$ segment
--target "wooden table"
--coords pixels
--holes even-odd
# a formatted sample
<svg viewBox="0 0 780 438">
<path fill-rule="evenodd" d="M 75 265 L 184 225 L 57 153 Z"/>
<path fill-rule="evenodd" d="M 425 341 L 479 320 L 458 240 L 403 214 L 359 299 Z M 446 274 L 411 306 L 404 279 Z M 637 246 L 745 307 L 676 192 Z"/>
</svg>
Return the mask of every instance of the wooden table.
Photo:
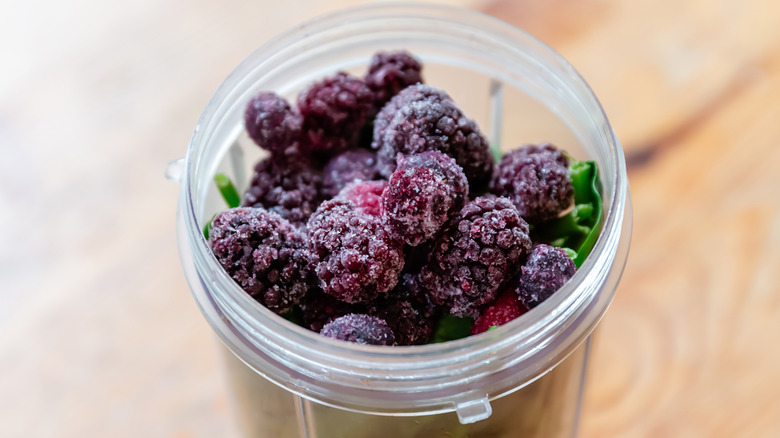
<svg viewBox="0 0 780 438">
<path fill-rule="evenodd" d="M 356 1 L 225 2 L 144 0 L 120 3 L 82 0 L 75 2 L 5 2 L 0 35 L 4 65 L 0 72 L 0 397 L 0 435 L 12 437 L 193 437 L 234 436 L 212 335 L 189 295 L 177 258 L 173 229 L 178 186 L 161 178 L 166 161 L 182 155 L 202 108 L 221 80 L 250 51 L 272 35 L 304 19 Z M 725 436 L 780 437 L 780 147 L 780 2 L 764 1 L 663 0 L 654 2 L 625 2 L 621 0 L 452 2 L 491 13 L 531 31 L 566 56 L 594 87 L 626 149 L 634 204 L 634 238 L 628 266 L 615 301 L 602 324 L 591 367 L 581 432 L 582 437 Z"/>
</svg>

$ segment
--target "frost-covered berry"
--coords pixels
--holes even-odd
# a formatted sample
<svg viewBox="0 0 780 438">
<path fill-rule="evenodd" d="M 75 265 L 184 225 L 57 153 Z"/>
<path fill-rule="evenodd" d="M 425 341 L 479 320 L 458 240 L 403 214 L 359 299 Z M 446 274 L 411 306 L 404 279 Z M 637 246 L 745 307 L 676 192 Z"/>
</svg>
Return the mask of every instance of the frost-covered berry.
<svg viewBox="0 0 780 438">
<path fill-rule="evenodd" d="M 510 290 L 500 295 L 494 304 L 483 311 L 481 315 L 475 320 L 470 333 L 474 335 L 488 331 L 492 327 L 496 327 L 504 324 L 520 316 L 527 311 L 521 306 L 514 291 Z"/>
<path fill-rule="evenodd" d="M 428 85 L 419 84 L 408 87 L 402 90 L 388 102 L 384 106 L 375 117 L 373 136 L 371 146 L 374 149 L 380 149 L 384 142 L 384 138 L 388 127 L 399 110 L 410 103 L 423 101 L 432 103 L 447 100 L 452 100 L 448 94 L 442 90 Z"/>
<path fill-rule="evenodd" d="M 483 185 L 489 181 L 493 168 L 493 159 L 486 140 L 473 120 L 468 119 L 451 99 L 444 99 L 430 92 L 428 97 L 401 105 L 384 128 L 377 124 L 379 120 L 388 118 L 390 114 L 382 114 L 395 106 L 392 100 L 379 114 L 375 123 L 375 143 L 379 146 L 378 157 L 378 168 L 381 175 L 388 177 L 395 171 L 398 154 L 410 155 L 429 150 L 437 150 L 453 157 L 462 168 L 472 187 Z M 419 94 L 419 87 L 429 87 L 425 85 L 417 85 L 404 90 L 393 99 L 405 100 L 404 93 L 411 88 L 410 94 Z"/>
<path fill-rule="evenodd" d="M 568 169 L 557 161 L 553 154 L 547 153 L 537 153 L 529 154 L 523 149 L 518 149 L 504 155 L 497 168 L 490 185 L 491 193 L 511 199 L 523 218 L 532 224 L 540 223 L 557 217 L 560 212 L 569 207 L 573 198 L 573 188 Z"/>
<path fill-rule="evenodd" d="M 244 116 L 245 126 L 249 136 L 261 147 L 269 151 L 274 155 L 289 155 L 301 154 L 299 141 L 301 132 L 302 117 L 286 100 L 272 92 L 262 92 L 251 99 L 245 110 Z"/>
<path fill-rule="evenodd" d="M 379 216 L 371 215 L 356 207 L 351 201 L 338 198 L 324 202 L 311 217 L 307 225 L 310 254 L 310 261 L 324 291 L 340 300 L 351 303 L 367 302 L 394 288 L 404 264 L 401 244 L 391 239 Z"/>
<path fill-rule="evenodd" d="M 395 345 L 395 337 L 392 331 L 386 322 L 376 317 L 363 314 L 350 314 L 335 319 L 324 326 L 320 332 L 321 335 L 336 339 L 362 344 L 379 345 Z"/>
<path fill-rule="evenodd" d="M 314 288 L 309 291 L 301 302 L 302 314 L 304 326 L 315 332 L 320 332 L 323 326 L 330 322 L 334 319 L 348 314 L 357 313 L 366 313 L 365 306 L 358 304 L 351 304 L 338 300 L 332 296 L 324 293 L 318 288 Z"/>
<path fill-rule="evenodd" d="M 420 273 L 421 279 L 433 302 L 443 307 L 451 314 L 461 316 L 477 316 L 479 307 L 494 301 L 502 285 L 519 271 L 519 263 L 531 248 L 528 225 L 519 215 L 514 206 L 508 199 L 500 197 L 480 197 L 465 205 L 453 222 L 436 239 L 429 262 Z"/>
<path fill-rule="evenodd" d="M 421 74 L 422 65 L 415 58 L 405 51 L 384 53 L 380 52 L 373 56 L 364 80 L 374 94 L 375 108 L 379 109 L 395 95 L 408 86 L 423 82 Z"/>
<path fill-rule="evenodd" d="M 454 159 L 438 151 L 426 151 L 409 157 L 400 157 L 397 169 L 392 175 L 382 198 L 383 207 L 382 214 L 390 230 L 396 238 L 411 246 L 416 246 L 434 237 L 445 223 L 461 209 L 468 198 L 468 182 L 461 168 Z"/>
<path fill-rule="evenodd" d="M 289 309 L 304 296 L 309 287 L 309 272 L 307 268 L 307 248 L 305 236 L 287 221 L 278 215 L 260 208 L 248 208 L 240 207 L 219 212 L 213 220 L 209 238 L 209 243 L 216 258 L 228 274 L 247 292 L 258 301 L 276 313 L 281 313 Z"/>
<path fill-rule="evenodd" d="M 520 155 L 548 154 L 557 162 L 561 165 L 568 168 L 569 164 L 569 159 L 564 152 L 553 145 L 549 143 L 541 143 L 539 144 L 529 144 L 523 145 L 515 149 L 512 153 Z"/>
<path fill-rule="evenodd" d="M 432 335 L 435 322 L 436 308 L 422 288 L 416 275 L 404 274 L 394 290 L 372 302 L 369 306 L 369 314 L 383 319 L 393 330 L 396 336 L 396 344 L 401 345 L 419 345 L 428 343 Z"/>
<path fill-rule="evenodd" d="M 241 206 L 261 207 L 278 214 L 296 225 L 303 225 L 320 203 L 320 193 L 322 181 L 322 176 L 306 162 L 302 160 L 291 160 L 272 157 L 260 161 L 256 164 L 250 185 L 245 192 Z"/>
<path fill-rule="evenodd" d="M 548 298 L 573 276 L 576 271 L 576 265 L 563 249 L 544 244 L 539 244 L 533 248 L 526 262 L 522 267 L 516 291 L 520 302 L 528 308 L 533 308 Z"/>
<path fill-rule="evenodd" d="M 301 93 L 298 98 L 298 107 L 303 119 L 303 141 L 315 155 L 324 156 L 330 156 L 343 151 L 356 145 L 362 127 L 373 110 L 373 94 L 370 88 L 363 81 L 348 74 L 342 72 L 314 83 Z"/>
<path fill-rule="evenodd" d="M 373 216 L 380 216 L 382 208 L 382 196 L 387 186 L 387 181 L 381 180 L 376 181 L 361 181 L 350 183 L 343 189 L 339 193 L 335 198 L 346 200 L 352 203 L 356 209 Z"/>
<path fill-rule="evenodd" d="M 376 167 L 376 153 L 365 149 L 356 149 L 344 152 L 332 158 L 324 168 L 323 173 L 324 174 L 322 192 L 325 197 L 330 198 L 335 196 L 348 184 L 357 181 L 372 181 L 380 178 L 379 174 Z"/>
</svg>

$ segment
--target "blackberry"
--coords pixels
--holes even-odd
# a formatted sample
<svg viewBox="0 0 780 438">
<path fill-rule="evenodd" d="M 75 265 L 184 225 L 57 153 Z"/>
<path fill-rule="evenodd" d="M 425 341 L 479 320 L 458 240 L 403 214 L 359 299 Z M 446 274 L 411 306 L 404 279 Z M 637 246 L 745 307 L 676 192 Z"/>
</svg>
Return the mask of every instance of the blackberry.
<svg viewBox="0 0 780 438">
<path fill-rule="evenodd" d="M 330 322 L 334 319 L 352 313 L 365 313 L 365 306 L 357 304 L 351 304 L 340 301 L 330 295 L 324 293 L 318 288 L 311 289 L 301 302 L 304 326 L 316 332 L 320 332 L 323 326 Z"/>
<path fill-rule="evenodd" d="M 384 104 L 406 87 L 423 82 L 421 74 L 422 65 L 406 51 L 384 53 L 380 52 L 374 55 L 371 60 L 368 71 L 364 77 L 364 81 L 374 93 L 374 103 L 376 110 L 381 109 Z"/>
<path fill-rule="evenodd" d="M 381 117 L 385 120 L 390 114 L 382 114 L 388 107 L 393 108 L 393 100 L 380 112 L 375 123 L 375 143 L 379 146 L 378 157 L 378 169 L 381 175 L 388 177 L 394 172 L 398 154 L 410 155 L 429 150 L 437 150 L 453 157 L 462 168 L 472 187 L 477 187 L 485 184 L 489 181 L 493 168 L 493 159 L 486 140 L 473 120 L 468 119 L 451 99 L 431 93 L 429 97 L 407 103 L 399 108 L 385 128 L 377 124 Z M 417 87 L 429 87 L 424 85 L 418 85 L 407 89 L 393 99 L 402 98 L 405 91 Z M 378 127 L 383 133 L 377 132 Z M 419 92 L 413 90 L 414 95 Z"/>
<path fill-rule="evenodd" d="M 569 207 L 573 199 L 573 188 L 571 179 L 567 168 L 561 165 L 551 153 L 536 153 L 528 154 L 525 149 L 518 149 L 504 155 L 497 168 L 490 185 L 490 191 L 495 195 L 508 197 L 514 204 L 522 217 L 532 224 L 540 223 L 557 217 L 560 212 Z"/>
<path fill-rule="evenodd" d="M 436 102 L 446 100 L 452 100 L 448 94 L 442 90 L 431 86 L 419 84 L 419 85 L 410 86 L 402 90 L 387 103 L 379 112 L 375 117 L 373 137 L 371 145 L 372 149 L 380 149 L 384 142 L 384 138 L 388 127 L 399 110 L 410 103 L 426 101 L 429 102 Z"/>
<path fill-rule="evenodd" d="M 309 287 L 309 273 L 307 269 L 307 249 L 305 236 L 287 221 L 278 215 L 260 208 L 246 208 L 240 207 L 219 212 L 213 220 L 209 238 L 209 242 L 213 252 L 222 267 L 245 291 L 262 304 L 278 314 L 289 309 L 304 296 Z"/>
<path fill-rule="evenodd" d="M 361 80 L 346 73 L 341 72 L 335 75 L 314 83 L 301 93 L 298 98 L 298 108 L 303 117 L 303 141 L 314 154 L 320 157 L 328 157 L 355 146 L 358 140 L 361 128 L 367 121 L 373 110 L 373 94 L 370 88 Z"/>
<path fill-rule="evenodd" d="M 502 285 L 519 271 L 519 263 L 531 248 L 528 225 L 519 215 L 516 209 L 508 199 L 499 197 L 480 197 L 466 204 L 452 223 L 436 240 L 429 262 L 421 272 L 421 279 L 433 302 L 447 309 L 450 314 L 461 316 L 477 316 L 479 307 L 494 301 Z"/>
<path fill-rule="evenodd" d="M 382 207 L 382 195 L 387 186 L 387 181 L 380 180 L 376 181 L 354 182 L 346 186 L 337 196 L 338 199 L 346 200 L 352 203 L 354 207 L 364 213 L 374 216 L 380 216 Z"/>
<path fill-rule="evenodd" d="M 526 262 L 522 267 L 516 290 L 520 302 L 529 309 L 535 307 L 548 298 L 573 276 L 576 271 L 576 267 L 573 260 L 569 257 L 563 249 L 544 244 L 539 244 L 533 248 Z"/>
<path fill-rule="evenodd" d="M 261 207 L 278 214 L 296 225 L 303 225 L 321 201 L 320 196 L 322 181 L 322 176 L 306 162 L 300 159 L 290 160 L 277 157 L 271 157 L 257 162 L 250 185 L 244 195 L 241 206 Z"/>
<path fill-rule="evenodd" d="M 343 301 L 350 303 L 367 302 L 394 288 L 404 264 L 401 244 L 391 239 L 384 226 L 380 217 L 367 213 L 347 200 L 338 197 L 332 200 L 324 202 L 311 217 L 308 223 L 308 242 L 310 250 L 310 262 L 319 280 L 323 291 Z"/>
<path fill-rule="evenodd" d="M 526 155 L 543 154 L 548 154 L 557 162 L 562 166 L 568 168 L 569 164 L 569 159 L 564 151 L 560 150 L 550 143 L 541 143 L 539 144 L 529 144 L 523 145 L 517 148 L 512 152 L 516 154 Z"/>
<path fill-rule="evenodd" d="M 475 321 L 471 331 L 471 335 L 475 335 L 487 331 L 492 327 L 496 327 L 504 324 L 520 316 L 527 311 L 521 306 L 514 291 L 510 290 L 500 295 L 494 304 L 486 309 L 482 313 Z"/>
<path fill-rule="evenodd" d="M 419 345 L 428 343 L 433 333 L 436 313 L 436 308 L 422 289 L 416 275 L 404 274 L 395 289 L 387 294 L 387 296 L 378 298 L 369 305 L 369 314 L 378 317 L 387 322 L 396 335 L 396 341 L 398 345 Z"/>
<path fill-rule="evenodd" d="M 380 345 L 395 345 L 395 337 L 392 331 L 385 321 L 375 317 L 363 314 L 350 314 L 335 319 L 324 326 L 320 332 L 324 336 L 332 338 L 361 344 Z"/>
<path fill-rule="evenodd" d="M 468 198 L 468 182 L 462 170 L 452 158 L 438 151 L 426 151 L 419 154 L 399 158 L 399 163 L 382 196 L 383 216 L 395 238 L 411 246 L 416 246 L 434 237 L 445 223 L 461 209 Z"/>
<path fill-rule="evenodd" d="M 300 154 L 300 138 L 302 122 L 302 116 L 289 105 L 287 101 L 274 93 L 268 92 L 262 92 L 251 99 L 246 108 L 244 115 L 245 126 L 249 136 L 261 147 L 269 151 L 274 155 L 287 156 Z"/>
<path fill-rule="evenodd" d="M 344 152 L 331 159 L 324 168 L 324 172 L 322 191 L 323 195 L 328 198 L 334 197 L 348 184 L 357 181 L 372 181 L 380 178 L 379 174 L 376 167 L 376 153 L 363 149 L 357 149 Z"/>
</svg>

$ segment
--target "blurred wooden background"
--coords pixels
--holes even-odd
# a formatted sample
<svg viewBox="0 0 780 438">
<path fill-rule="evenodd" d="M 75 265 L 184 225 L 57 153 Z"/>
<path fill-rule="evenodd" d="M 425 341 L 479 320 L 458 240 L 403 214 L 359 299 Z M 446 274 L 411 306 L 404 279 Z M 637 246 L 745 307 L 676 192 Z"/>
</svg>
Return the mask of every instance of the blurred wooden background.
<svg viewBox="0 0 780 438">
<path fill-rule="evenodd" d="M 166 162 L 183 154 L 199 115 L 212 92 L 238 62 L 270 36 L 317 14 L 359 2 L 349 0 L 264 2 L 184 0 L 118 2 L 3 1 L 0 19 L 0 236 L 0 435 L 11 437 L 235 437 L 211 332 L 192 300 L 178 264 L 173 228 L 178 185 L 162 179 Z M 615 301 L 604 320 L 592 361 L 581 430 L 582 437 L 724 436 L 780 437 L 780 124 L 780 3 L 769 0 L 663 0 L 652 2 L 609 0 L 493 1 L 459 0 L 447 2 L 484 11 L 527 29 L 567 57 L 595 89 L 626 149 L 634 204 L 634 237 L 629 263 Z"/>
</svg>

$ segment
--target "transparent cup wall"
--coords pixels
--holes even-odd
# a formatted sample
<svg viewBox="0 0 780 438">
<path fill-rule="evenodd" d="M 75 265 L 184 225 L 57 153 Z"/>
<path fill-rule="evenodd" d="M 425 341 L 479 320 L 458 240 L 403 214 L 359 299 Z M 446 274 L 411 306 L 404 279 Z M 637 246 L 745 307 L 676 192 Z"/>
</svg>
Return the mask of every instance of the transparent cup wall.
<svg viewBox="0 0 780 438">
<path fill-rule="evenodd" d="M 544 46 L 515 28 L 471 12 L 431 6 L 382 6 L 349 10 L 297 28 L 261 47 L 231 74 L 206 108 L 184 162 L 178 224 L 180 252 L 185 274 L 202 311 L 224 343 L 223 356 L 234 408 L 246 437 L 546 437 L 576 435 L 591 333 L 611 300 L 624 264 L 630 236 L 630 209 L 622 153 L 597 103 L 579 77 Z M 540 342 L 524 356 L 511 364 L 523 376 L 508 386 L 481 391 L 472 366 L 467 394 L 484 394 L 478 403 L 429 403 L 421 391 L 419 403 L 412 396 L 404 407 L 391 408 L 394 395 L 377 387 L 378 406 L 364 406 L 335 383 L 339 378 L 312 366 L 300 373 L 278 366 L 278 361 L 309 365 L 305 352 L 266 351 L 265 341 L 272 342 L 246 315 L 266 310 L 248 309 L 252 303 L 231 301 L 224 279 L 217 279 L 218 265 L 207 256 L 193 257 L 193 252 L 207 253 L 206 243 L 198 239 L 199 226 L 225 207 L 211 180 L 216 171 L 228 174 L 242 193 L 248 184 L 254 163 L 265 155 L 243 132 L 242 111 L 249 98 L 259 91 L 274 90 L 294 103 L 297 93 L 310 82 L 341 70 L 362 76 L 370 58 L 377 50 L 407 49 L 422 61 L 425 82 L 447 91 L 469 117 L 476 120 L 491 144 L 508 151 L 522 144 L 549 141 L 580 159 L 593 159 L 599 164 L 604 195 L 605 215 L 614 215 L 608 238 L 602 237 L 594 250 L 610 254 L 584 265 L 579 281 L 598 281 L 591 296 L 578 301 L 577 317 L 571 317 L 548 342 Z M 558 89 L 549 69 L 554 63 L 558 76 L 565 74 L 575 82 L 571 90 Z M 546 318 L 555 298 L 520 318 Z M 520 323 L 495 330 L 490 336 L 508 337 L 520 331 Z M 571 92 L 593 100 L 591 107 L 566 97 Z M 464 347 L 464 356 L 480 347 L 476 345 Z M 531 343 L 520 340 L 518 351 Z M 311 353 L 315 363 L 323 354 Z M 418 347 L 399 347 L 411 352 Z M 493 382 L 488 374 L 482 380 Z"/>
</svg>

